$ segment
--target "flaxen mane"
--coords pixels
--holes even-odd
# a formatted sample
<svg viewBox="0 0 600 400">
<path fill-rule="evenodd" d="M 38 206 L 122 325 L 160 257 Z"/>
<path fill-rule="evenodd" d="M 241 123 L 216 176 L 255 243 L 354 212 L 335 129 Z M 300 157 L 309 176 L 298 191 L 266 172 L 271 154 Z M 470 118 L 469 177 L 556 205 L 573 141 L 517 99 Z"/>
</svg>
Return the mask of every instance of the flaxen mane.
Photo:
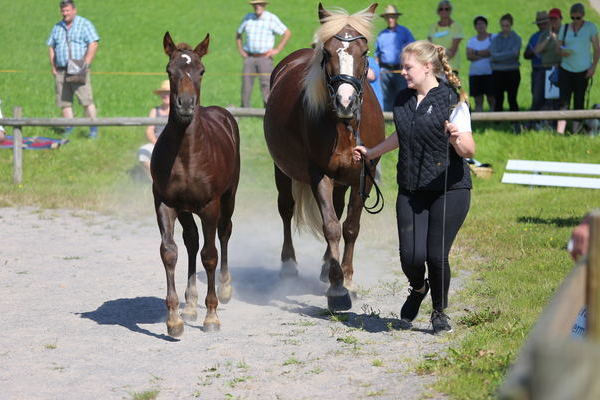
<svg viewBox="0 0 600 400">
<path fill-rule="evenodd" d="M 351 15 L 342 9 L 327 10 L 333 14 L 321 20 L 322 24 L 319 29 L 315 34 L 316 42 L 315 49 L 315 53 L 309 65 L 303 84 L 305 92 L 304 101 L 310 115 L 317 115 L 322 112 L 327 103 L 328 94 L 325 82 L 324 70 L 321 65 L 323 56 L 322 48 L 324 43 L 348 25 L 353 28 L 366 38 L 370 42 L 372 38 L 372 31 L 373 27 L 372 20 L 375 15 L 366 9 Z"/>
</svg>

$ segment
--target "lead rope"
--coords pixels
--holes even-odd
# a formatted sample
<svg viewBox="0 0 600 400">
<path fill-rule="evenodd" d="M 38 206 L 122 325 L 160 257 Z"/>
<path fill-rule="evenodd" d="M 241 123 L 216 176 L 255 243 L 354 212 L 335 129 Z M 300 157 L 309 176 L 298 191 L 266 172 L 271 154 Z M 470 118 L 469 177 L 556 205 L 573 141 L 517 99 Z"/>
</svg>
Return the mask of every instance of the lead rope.
<svg viewBox="0 0 600 400">
<path fill-rule="evenodd" d="M 365 158 L 361 153 L 361 168 L 359 180 L 359 190 L 363 205 L 364 210 L 371 214 L 376 214 L 382 211 L 385 203 L 383 195 L 368 166 Z M 369 195 L 366 191 L 365 184 L 365 175 L 371 179 L 376 192 L 376 196 L 375 203 L 369 206 L 365 203 L 368 197 L 369 199 Z M 351 125 L 348 125 L 349 130 L 354 133 L 356 140 L 357 146 L 362 146 L 363 144 L 360 137 L 360 133 L 358 127 L 360 123 L 360 110 L 357 115 L 357 129 L 355 132 Z M 373 165 L 372 159 L 370 162 L 371 166 Z"/>
</svg>

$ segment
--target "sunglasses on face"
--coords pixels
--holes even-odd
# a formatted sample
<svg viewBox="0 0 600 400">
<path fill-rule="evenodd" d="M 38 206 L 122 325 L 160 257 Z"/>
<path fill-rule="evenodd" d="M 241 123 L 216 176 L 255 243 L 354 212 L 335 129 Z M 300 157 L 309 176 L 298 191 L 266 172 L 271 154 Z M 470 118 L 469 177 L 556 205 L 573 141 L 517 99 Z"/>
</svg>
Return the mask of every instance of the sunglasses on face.
<svg viewBox="0 0 600 400">
<path fill-rule="evenodd" d="M 438 12 L 445 11 L 449 11 L 452 9 L 448 7 L 442 7 L 444 8 L 440 8 L 439 7 Z"/>
<path fill-rule="evenodd" d="M 578 16 L 571 16 L 571 19 L 574 20 L 580 20 L 584 17 Z"/>
</svg>

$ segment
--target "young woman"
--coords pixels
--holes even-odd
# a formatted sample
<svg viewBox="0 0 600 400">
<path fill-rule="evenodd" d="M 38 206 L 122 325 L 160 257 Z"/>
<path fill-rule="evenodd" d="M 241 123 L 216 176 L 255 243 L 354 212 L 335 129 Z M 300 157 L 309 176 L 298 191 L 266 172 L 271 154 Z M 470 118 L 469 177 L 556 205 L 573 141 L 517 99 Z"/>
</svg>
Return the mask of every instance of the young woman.
<svg viewBox="0 0 600 400">
<path fill-rule="evenodd" d="M 487 32 L 488 20 L 483 16 L 477 16 L 474 20 L 473 24 L 478 34 L 469 39 L 467 46 L 467 58 L 471 63 L 469 71 L 469 87 L 470 95 L 474 97 L 475 101 L 475 111 L 479 112 L 483 111 L 484 94 L 486 96 L 490 110 L 494 110 L 494 99 L 492 77 L 492 73 L 489 48 L 491 44 L 493 36 Z"/>
<path fill-rule="evenodd" d="M 461 86 L 458 77 L 453 73 L 448 61 L 444 47 L 435 45 L 427 41 L 416 41 L 405 47 L 402 54 L 403 74 L 409 86 L 400 93 L 393 111 L 396 131 L 380 144 L 372 148 L 360 146 L 355 147 L 353 157 L 357 162 L 362 157 L 373 159 L 399 147 L 397 171 L 397 180 L 399 187 L 396 207 L 402 269 L 411 284 L 410 293 L 401 310 L 401 318 L 407 328 L 417 315 L 422 301 L 426 296 L 430 288 L 433 307 L 431 322 L 435 334 L 452 330 L 444 310 L 447 306 L 450 275 L 448 257 L 453 241 L 469 210 L 471 182 L 469 168 L 463 157 L 474 156 L 475 145 L 471 131 L 470 116 L 464 93 L 457 94 L 456 89 Z M 425 279 L 426 265 L 429 278 Z"/>
<path fill-rule="evenodd" d="M 149 142 L 138 149 L 138 161 L 142 164 L 147 175 L 151 181 L 150 165 L 151 157 L 154 146 L 165 125 L 150 125 L 145 129 L 146 136 Z M 170 85 L 168 80 L 166 80 L 161 83 L 161 87 L 153 92 L 161 98 L 161 104 L 151 109 L 148 116 L 151 118 L 168 117 L 170 108 Z"/>
</svg>

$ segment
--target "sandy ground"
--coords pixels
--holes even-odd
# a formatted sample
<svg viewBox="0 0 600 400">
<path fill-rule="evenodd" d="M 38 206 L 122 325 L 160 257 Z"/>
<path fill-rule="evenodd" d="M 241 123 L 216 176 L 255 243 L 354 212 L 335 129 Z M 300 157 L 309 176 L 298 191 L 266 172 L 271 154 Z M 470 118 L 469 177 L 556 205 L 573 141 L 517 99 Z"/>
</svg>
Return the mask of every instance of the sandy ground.
<svg viewBox="0 0 600 400">
<path fill-rule="evenodd" d="M 152 214 L 134 219 L 78 210 L 41 210 L 33 208 L 0 208 L 0 311 L 4 329 L 0 341 L 0 399 L 127 399 L 147 391 L 158 391 L 157 399 L 362 399 L 403 399 L 442 398 L 428 387 L 435 377 L 416 375 L 414 367 L 428 355 L 445 350 L 454 334 L 440 338 L 431 334 L 427 311 L 431 310 L 428 298 L 412 332 L 395 329 L 407 286 L 398 264 L 395 221 L 388 205 L 385 215 L 363 216 L 363 227 L 355 255 L 355 282 L 362 289 L 351 310 L 334 317 L 326 311 L 325 285 L 318 280 L 324 244 L 307 234 L 296 236 L 296 252 L 300 265 L 300 278 L 282 283 L 278 277 L 281 229 L 272 198 L 256 208 L 236 211 L 229 256 L 234 288 L 233 298 L 227 305 L 219 305 L 220 333 L 204 333 L 200 327 L 204 317 L 205 273 L 199 266 L 200 305 L 198 322 L 187 323 L 182 338 L 173 339 L 166 335 L 164 297 L 166 293 L 165 275 L 159 255 L 159 233 Z M 182 302 L 187 270 L 185 250 L 178 230 L 179 260 L 177 271 L 177 292 Z M 460 285 L 460 277 L 453 280 L 453 291 Z"/>
</svg>

